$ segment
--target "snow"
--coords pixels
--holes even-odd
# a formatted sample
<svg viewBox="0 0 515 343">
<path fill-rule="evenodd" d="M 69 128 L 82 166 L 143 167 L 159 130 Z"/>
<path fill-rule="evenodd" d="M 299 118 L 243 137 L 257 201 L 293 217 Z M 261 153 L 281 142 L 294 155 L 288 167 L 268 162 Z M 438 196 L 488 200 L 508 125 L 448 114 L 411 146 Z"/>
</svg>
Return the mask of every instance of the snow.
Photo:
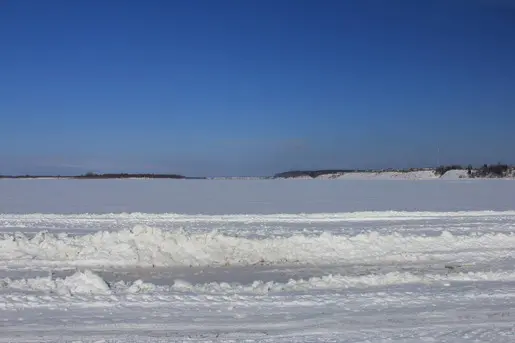
<svg viewBox="0 0 515 343">
<path fill-rule="evenodd" d="M 349 180 L 368 180 L 372 179 L 381 180 L 431 180 L 438 179 L 438 177 L 433 170 L 420 170 L 422 171 L 399 172 L 360 172 L 344 173 L 336 177 L 336 179 Z"/>
<path fill-rule="evenodd" d="M 81 236 L 74 236 L 41 232 L 32 237 L 19 232 L 12 234 L 4 234 L 0 242 L 0 266 L 16 266 L 20 265 L 33 267 L 54 266 L 118 266 L 122 267 L 254 265 L 259 263 L 271 265 L 290 264 L 340 264 L 344 263 L 379 264 L 405 261 L 414 259 L 419 262 L 437 259 L 449 261 L 457 259 L 470 262 L 480 262 L 498 254 L 497 250 L 502 249 L 504 258 L 514 258 L 509 248 L 515 245 L 515 236 L 510 233 L 493 233 L 471 236 L 456 236 L 446 230 L 436 236 L 403 236 L 396 233 L 391 234 L 365 233 L 353 236 L 324 233 L 317 235 L 294 234 L 288 237 L 254 238 L 229 236 L 216 231 L 194 234 L 181 230 L 169 232 L 161 229 L 137 225 L 134 229 L 127 229 L 114 232 L 102 231 Z"/>
<path fill-rule="evenodd" d="M 453 180 L 467 178 L 469 177 L 468 172 L 467 170 L 449 170 L 441 176 L 442 179 L 449 180 Z"/>
<path fill-rule="evenodd" d="M 0 283 L 0 289 L 10 288 L 15 290 L 34 291 L 40 291 L 46 293 L 51 293 L 72 295 L 79 294 L 105 294 L 109 292 L 109 287 L 103 279 L 87 269 L 85 272 L 78 272 L 70 276 L 63 279 L 57 279 L 53 280 L 51 277 L 43 278 L 37 278 L 14 280 L 6 278 Z"/>
<path fill-rule="evenodd" d="M 504 281 L 515 281 L 515 273 L 501 272 L 473 272 L 449 274 L 431 274 L 419 275 L 408 272 L 392 272 L 376 275 L 345 276 L 339 274 L 295 280 L 291 279 L 285 283 L 278 282 L 257 280 L 249 284 L 245 284 L 222 282 L 214 282 L 195 284 L 179 279 L 175 280 L 171 286 L 162 286 L 145 282 L 140 279 L 130 283 L 120 281 L 110 285 L 98 275 L 90 270 L 76 271 L 73 275 L 63 278 L 42 277 L 14 280 L 6 278 L 0 282 L 0 290 L 10 290 L 32 292 L 39 292 L 43 294 L 57 294 L 63 296 L 88 295 L 114 295 L 123 296 L 129 294 L 149 294 L 149 298 L 155 297 L 156 293 L 161 297 L 170 293 L 193 293 L 224 294 L 256 294 L 260 295 L 287 292 L 307 292 L 319 290 L 331 290 L 335 291 L 352 288 L 363 288 L 409 284 L 416 284 L 448 286 L 450 282 Z M 43 305 L 46 299 L 42 298 L 38 301 Z M 8 302 L 3 305 L 9 307 Z"/>
<path fill-rule="evenodd" d="M 0 188 L 0 342 L 240 342 L 387 342 L 510 342 L 515 337 L 513 303 L 515 299 L 515 182 L 507 180 L 472 180 L 453 177 L 449 180 L 400 180 L 396 182 L 376 180 L 317 180 L 296 182 L 289 180 L 94 180 L 1 180 Z"/>
<path fill-rule="evenodd" d="M 395 172 L 391 171 L 357 172 L 344 172 L 318 175 L 315 179 L 320 180 L 332 180 L 336 179 L 343 180 L 409 180 L 448 180 L 469 179 L 468 171 L 463 169 L 457 170 L 452 169 L 447 171 L 441 176 L 435 173 L 435 170 L 402 171 Z M 505 180 L 514 180 L 515 170 L 513 176 L 509 173 L 504 178 Z M 291 179 L 308 179 L 312 180 L 313 178 L 306 176 L 292 177 Z M 477 179 L 490 179 L 487 177 L 482 178 L 474 178 Z"/>
<path fill-rule="evenodd" d="M 330 179 L 353 180 L 434 180 L 439 179 L 439 176 L 435 174 L 434 170 L 419 170 L 417 171 L 403 171 L 395 172 L 391 171 L 373 172 L 343 172 L 339 173 L 323 174 L 316 177 L 316 179 Z M 293 179 L 313 179 L 308 176 L 301 176 L 300 177 L 296 177 Z"/>
</svg>

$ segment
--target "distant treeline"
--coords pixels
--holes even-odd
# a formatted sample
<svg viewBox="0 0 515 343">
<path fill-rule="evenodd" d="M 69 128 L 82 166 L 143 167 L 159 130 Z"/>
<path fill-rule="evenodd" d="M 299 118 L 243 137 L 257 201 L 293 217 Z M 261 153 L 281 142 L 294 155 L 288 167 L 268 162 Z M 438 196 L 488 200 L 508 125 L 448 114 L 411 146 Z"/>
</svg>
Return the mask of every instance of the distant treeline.
<svg viewBox="0 0 515 343">
<path fill-rule="evenodd" d="M 441 176 L 447 172 L 451 170 L 467 170 L 468 176 L 472 178 L 499 178 L 503 177 L 512 176 L 514 168 L 506 164 L 499 163 L 490 165 L 485 164 L 479 168 L 475 168 L 470 165 L 465 168 L 465 167 L 458 165 L 440 166 L 435 170 L 435 174 Z"/>
<path fill-rule="evenodd" d="M 49 176 L 28 175 L 27 175 L 0 175 L 0 179 L 19 179 L 34 178 L 48 178 Z"/>
<path fill-rule="evenodd" d="M 133 174 L 127 173 L 113 173 L 99 174 L 90 172 L 80 176 L 76 176 L 73 178 L 80 179 L 113 179 L 136 178 L 142 178 L 165 179 L 185 179 L 186 177 L 181 175 L 173 174 L 162 174 L 140 173 Z"/>
<path fill-rule="evenodd" d="M 505 164 L 489 165 L 484 164 L 481 168 L 474 170 L 472 174 L 470 175 L 473 177 L 489 177 L 487 176 L 502 177 L 509 176 L 508 173 L 513 171 L 511 167 Z"/>
<path fill-rule="evenodd" d="M 274 178 L 294 178 L 306 176 L 310 177 L 315 178 L 321 175 L 330 174 L 344 173 L 355 172 L 355 170 L 315 170 L 311 171 L 292 171 L 282 172 L 274 175 Z"/>
<path fill-rule="evenodd" d="M 186 177 L 181 175 L 175 174 L 164 174 L 142 173 L 107 173 L 103 174 L 91 173 L 86 173 L 86 174 L 74 176 L 65 176 L 57 175 L 53 176 L 33 175 L 18 175 L 14 176 L 6 175 L 0 175 L 0 178 L 7 179 L 29 179 L 52 178 L 75 179 L 118 179 L 139 178 L 162 179 L 203 179 L 205 178 L 190 177 Z"/>
</svg>

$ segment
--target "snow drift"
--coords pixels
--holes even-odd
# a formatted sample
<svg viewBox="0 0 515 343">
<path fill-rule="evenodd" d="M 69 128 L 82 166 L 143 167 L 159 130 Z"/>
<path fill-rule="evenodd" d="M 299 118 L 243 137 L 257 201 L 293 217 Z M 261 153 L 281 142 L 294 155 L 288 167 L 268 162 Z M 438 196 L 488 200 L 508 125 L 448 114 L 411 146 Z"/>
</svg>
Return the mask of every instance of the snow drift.
<svg viewBox="0 0 515 343">
<path fill-rule="evenodd" d="M 60 295 L 91 294 L 108 294 L 110 291 L 108 284 L 99 276 L 89 270 L 82 272 L 77 272 L 69 277 L 53 279 L 50 277 L 43 277 L 14 280 L 7 278 L 0 280 L 0 289 L 7 289 L 5 288 L 27 291 L 38 291 L 50 293 L 56 293 Z"/>
<path fill-rule="evenodd" d="M 409 284 L 440 284 L 447 287 L 451 282 L 515 281 L 515 274 L 508 272 L 479 272 L 436 274 L 416 274 L 409 272 L 391 272 L 383 274 L 375 274 L 348 276 L 338 274 L 304 279 L 291 279 L 286 283 L 257 280 L 249 284 L 245 284 L 225 282 L 214 282 L 193 284 L 183 280 L 175 280 L 172 285 L 156 285 L 139 280 L 132 282 L 119 281 L 109 284 L 91 270 L 79 271 L 68 277 L 52 279 L 52 276 L 14 280 L 7 278 L 0 280 L 0 290 L 13 290 L 21 292 L 40 292 L 67 296 L 82 295 L 105 295 L 144 294 L 178 292 L 229 294 L 233 293 L 261 294 L 283 292 L 298 292 L 318 290 L 337 290 L 353 288 L 363 288 Z"/>
<path fill-rule="evenodd" d="M 55 234 L 42 231 L 31 237 L 21 233 L 3 234 L 0 239 L 0 262 L 6 265 L 45 266 L 198 266 L 273 264 L 378 263 L 397 261 L 458 260 L 463 259 L 467 262 L 509 257 L 515 253 L 512 249 L 515 244 L 515 235 L 497 233 L 478 235 L 455 236 L 445 231 L 439 236 L 410 235 L 369 233 L 350 236 L 325 233 L 318 235 L 294 235 L 289 237 L 251 238 L 224 235 L 216 231 L 205 233 L 189 233 L 183 230 L 170 231 L 144 226 L 137 226 L 132 229 L 112 232 L 102 231 L 82 236 L 71 236 L 65 233 Z"/>
</svg>

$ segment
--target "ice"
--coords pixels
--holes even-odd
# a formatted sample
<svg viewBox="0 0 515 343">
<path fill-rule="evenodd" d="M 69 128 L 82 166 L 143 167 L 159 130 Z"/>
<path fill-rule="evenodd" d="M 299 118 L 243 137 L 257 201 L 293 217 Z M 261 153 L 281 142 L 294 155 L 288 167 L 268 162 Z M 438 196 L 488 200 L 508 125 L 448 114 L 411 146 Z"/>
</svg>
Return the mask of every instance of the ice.
<svg viewBox="0 0 515 343">
<path fill-rule="evenodd" d="M 515 301 L 515 181 L 474 179 L 430 180 L 180 180 L 0 180 L 0 342 L 173 342 L 305 342 L 310 341 L 389 342 L 510 342 L 515 336 L 515 315 L 510 305 Z"/>
<path fill-rule="evenodd" d="M 269 214 L 330 213 L 376 211 L 428 211 L 437 212 L 489 210 L 511 211 L 515 202 L 515 183 L 511 180 L 357 180 L 174 180 L 0 180 L 0 213 L 23 214 L 34 213 L 61 214 L 138 212 L 147 213 L 176 213 L 196 215 L 253 214 Z"/>
</svg>

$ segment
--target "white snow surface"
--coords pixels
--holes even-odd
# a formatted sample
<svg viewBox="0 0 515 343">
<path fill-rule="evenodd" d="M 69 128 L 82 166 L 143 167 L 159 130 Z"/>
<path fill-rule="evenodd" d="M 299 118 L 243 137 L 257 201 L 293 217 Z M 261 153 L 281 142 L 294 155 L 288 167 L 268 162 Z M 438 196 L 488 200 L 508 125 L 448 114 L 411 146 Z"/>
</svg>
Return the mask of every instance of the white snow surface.
<svg viewBox="0 0 515 343">
<path fill-rule="evenodd" d="M 515 342 L 513 303 L 515 299 L 515 182 L 504 180 L 455 180 L 381 182 L 377 180 L 323 180 L 310 182 L 285 180 L 175 180 L 164 182 L 160 180 L 0 180 L 0 342 L 386 342 Z"/>
</svg>

